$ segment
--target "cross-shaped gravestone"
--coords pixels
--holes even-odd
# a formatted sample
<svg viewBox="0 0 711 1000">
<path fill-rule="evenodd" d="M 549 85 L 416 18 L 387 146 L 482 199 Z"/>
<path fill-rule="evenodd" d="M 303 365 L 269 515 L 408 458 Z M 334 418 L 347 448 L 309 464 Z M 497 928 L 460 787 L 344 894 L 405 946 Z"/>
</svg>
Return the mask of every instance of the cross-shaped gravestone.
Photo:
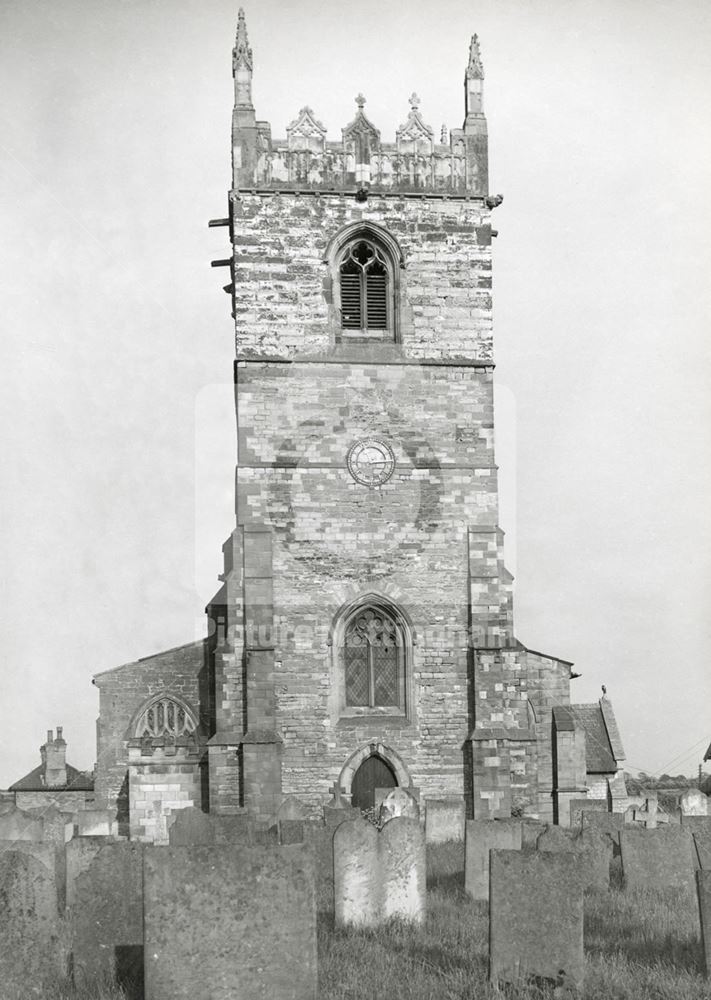
<svg viewBox="0 0 711 1000">
<path fill-rule="evenodd" d="M 333 785 L 329 790 L 332 796 L 332 800 L 327 805 L 338 808 L 345 808 L 350 804 L 342 797 L 346 794 L 346 790 L 336 781 L 334 781 Z"/>
</svg>

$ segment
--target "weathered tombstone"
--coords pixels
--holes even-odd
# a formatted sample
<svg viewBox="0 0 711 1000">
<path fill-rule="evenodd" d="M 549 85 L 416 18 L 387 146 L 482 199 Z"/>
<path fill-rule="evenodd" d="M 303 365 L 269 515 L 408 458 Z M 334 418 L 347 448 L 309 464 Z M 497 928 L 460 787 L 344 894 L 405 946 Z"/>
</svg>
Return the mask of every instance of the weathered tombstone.
<svg viewBox="0 0 711 1000">
<path fill-rule="evenodd" d="M 547 825 L 539 820 L 525 818 L 522 820 L 504 820 L 498 822 L 520 822 L 521 828 L 521 848 L 524 850 L 535 850 L 539 835 L 547 829 Z"/>
<path fill-rule="evenodd" d="M 110 837 L 112 834 L 112 820 L 111 815 L 108 809 L 88 809 L 80 810 L 77 815 L 78 836 L 101 836 Z"/>
<path fill-rule="evenodd" d="M 144 922 L 146 1000 L 193 1000 L 197 997 L 208 997 L 212 1000 L 234 1000 L 236 995 L 254 1000 L 317 1000 L 316 946 L 316 917 L 313 862 L 305 846 L 273 848 L 221 845 L 209 847 L 167 847 L 147 849 L 145 857 Z"/>
<path fill-rule="evenodd" d="M 711 870 L 700 869 L 696 873 L 696 879 L 697 893 L 700 917 L 702 945 L 704 954 L 706 978 L 711 980 Z"/>
<path fill-rule="evenodd" d="M 582 798 L 578 799 L 572 799 L 569 804 L 570 812 L 570 828 L 580 828 L 582 825 L 582 815 L 583 811 L 594 812 L 592 811 L 608 813 L 608 808 L 607 801 L 602 799 L 593 799 Z"/>
<path fill-rule="evenodd" d="M 361 818 L 360 810 L 349 805 L 339 806 L 323 805 L 323 814 L 324 822 L 330 829 L 334 830 L 342 823 L 346 821 Z"/>
<path fill-rule="evenodd" d="M 466 822 L 465 855 L 465 891 L 476 900 L 489 900 L 489 876 L 490 854 L 491 849 L 520 850 L 522 846 L 522 831 L 524 824 L 516 821 L 496 820 L 472 820 Z"/>
<path fill-rule="evenodd" d="M 0 815 L 0 840 L 7 841 L 32 841 L 41 842 L 44 838 L 44 825 L 42 820 L 14 807 L 12 810 Z"/>
<path fill-rule="evenodd" d="M 415 797 L 403 787 L 395 787 L 388 793 L 381 804 L 379 816 L 381 825 L 397 817 L 401 817 L 419 819 L 420 812 L 418 803 Z"/>
<path fill-rule="evenodd" d="M 614 844 L 619 848 L 620 831 L 625 828 L 624 813 L 605 813 L 601 812 L 584 810 L 582 816 L 582 824 L 583 830 L 590 828 L 610 836 Z"/>
<path fill-rule="evenodd" d="M 584 889 L 606 890 L 609 886 L 609 873 L 613 847 L 611 838 L 589 827 L 581 832 L 552 825 L 538 837 L 537 849 L 542 852 L 549 853 L 571 852 L 576 856 Z"/>
<path fill-rule="evenodd" d="M 218 825 L 214 817 L 195 807 L 189 807 L 172 813 L 169 819 L 170 823 L 168 830 L 169 843 L 171 847 L 209 845 L 218 843 Z"/>
<path fill-rule="evenodd" d="M 308 808 L 298 799 L 291 794 L 283 800 L 277 812 L 277 824 L 280 844 L 288 844 L 301 843 L 303 839 L 303 823 L 308 819 L 310 814 Z"/>
<path fill-rule="evenodd" d="M 94 858 L 107 843 L 104 837 L 84 837 L 82 838 L 75 838 L 65 846 L 66 894 L 66 908 L 73 906 L 75 899 L 75 891 L 77 878 L 88 868 Z"/>
<path fill-rule="evenodd" d="M 696 854 L 697 867 L 706 870 L 711 870 L 711 829 L 704 831 L 694 832 L 693 837 Z"/>
<path fill-rule="evenodd" d="M 304 840 L 304 820 L 280 820 L 278 825 L 279 833 L 279 841 L 282 845 L 302 843 Z"/>
<path fill-rule="evenodd" d="M 705 816 L 691 816 L 682 814 L 680 818 L 681 825 L 692 833 L 701 832 L 699 833 L 711 832 L 711 815 Z"/>
<path fill-rule="evenodd" d="M 628 828 L 621 831 L 620 836 L 622 863 L 625 888 L 646 888 L 659 889 L 679 887 L 692 892 L 694 883 L 695 860 L 692 835 L 681 826 L 669 826 L 656 830 Z"/>
<path fill-rule="evenodd" d="M 548 827 L 539 835 L 536 846 L 538 850 L 551 852 L 568 851 L 575 849 L 579 831 L 565 827 L 554 825 Z"/>
<path fill-rule="evenodd" d="M 556 981 L 573 989 L 582 988 L 584 971 L 583 936 L 583 890 L 576 856 L 572 852 L 548 853 L 528 853 L 506 850 L 493 850 L 490 856 L 490 904 L 489 979 L 495 984 L 501 981 L 516 983 L 535 977 Z"/>
<path fill-rule="evenodd" d="M 687 816 L 705 816 L 709 815 L 709 800 L 707 796 L 698 789 L 687 789 L 682 795 L 679 803 L 682 815 Z"/>
<path fill-rule="evenodd" d="M 601 833 L 594 829 L 584 829 L 576 842 L 576 848 L 581 866 L 584 889 L 589 889 L 605 891 L 609 888 L 610 880 L 610 867 L 613 856 L 613 842 L 609 835 Z"/>
<path fill-rule="evenodd" d="M 434 799 L 426 798 L 425 803 L 425 839 L 428 844 L 436 844 L 451 841 L 463 841 L 465 834 L 466 808 L 464 799 L 461 795 L 440 799 Z"/>
<path fill-rule="evenodd" d="M 282 801 L 277 813 L 277 821 L 288 820 L 302 821 L 309 818 L 310 812 L 308 808 L 294 795 L 288 795 Z"/>
<path fill-rule="evenodd" d="M 60 931 L 54 863 L 54 846 L 35 844 L 36 848 L 45 847 L 47 863 L 28 851 L 3 850 L 0 854 L 0 983 L 3 989 L 3 996 L 24 995 L 28 987 L 40 992 L 42 984 L 54 984 L 64 973 L 59 937 Z"/>
<path fill-rule="evenodd" d="M 216 823 L 216 842 L 222 844 L 236 843 L 245 845 L 253 843 L 253 821 L 247 812 L 232 814 L 220 814 L 213 817 Z M 209 819 L 213 819 L 212 813 Z"/>
<path fill-rule="evenodd" d="M 378 835 L 378 862 L 381 897 L 381 920 L 396 917 L 420 924 L 425 920 L 426 902 L 426 876 L 425 839 L 418 819 L 399 816 L 387 822 Z"/>
<path fill-rule="evenodd" d="M 113 978 L 125 991 L 130 1000 L 143 994 L 143 844 L 111 842 L 103 844 L 76 877 L 72 892 L 72 904 L 69 917 L 71 931 L 72 965 L 76 983 L 86 984 Z"/>
<path fill-rule="evenodd" d="M 339 926 L 354 924 L 365 926 L 376 926 L 379 921 L 379 911 L 378 830 L 362 817 L 339 824 L 333 836 L 334 896 L 335 923 Z"/>
</svg>

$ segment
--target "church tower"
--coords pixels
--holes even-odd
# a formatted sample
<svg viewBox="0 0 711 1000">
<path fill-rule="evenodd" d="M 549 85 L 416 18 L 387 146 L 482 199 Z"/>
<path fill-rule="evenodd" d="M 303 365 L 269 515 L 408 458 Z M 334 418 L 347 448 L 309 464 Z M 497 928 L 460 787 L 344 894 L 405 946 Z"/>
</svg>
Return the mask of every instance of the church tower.
<svg viewBox="0 0 711 1000">
<path fill-rule="evenodd" d="M 494 451 L 492 381 L 491 210 L 501 200 L 488 191 L 487 129 L 482 100 L 483 69 L 477 37 L 472 39 L 465 75 L 464 126 L 436 138 L 414 93 L 393 141 L 385 142 L 359 93 L 352 118 L 333 142 L 311 107 L 302 107 L 281 139 L 273 139 L 269 123 L 257 120 L 252 99 L 253 59 L 241 10 L 234 51 L 233 186 L 229 196 L 233 311 L 236 335 L 235 380 L 238 436 L 236 518 L 219 609 L 227 624 L 215 665 L 216 732 L 210 743 L 210 803 L 217 810 L 241 805 L 268 816 L 286 793 L 318 803 L 335 784 L 360 805 L 368 805 L 374 788 L 403 783 L 430 795 L 473 796 L 473 780 L 509 813 L 491 728 L 517 727 L 529 733 L 527 698 L 514 671 L 501 697 L 505 651 L 513 647 L 510 579 L 503 568 Z M 477 691 L 478 650 L 493 683 Z"/>
<path fill-rule="evenodd" d="M 170 813 L 192 805 L 223 814 L 246 812 L 270 824 L 286 798 L 293 797 L 315 818 L 332 797 L 368 809 L 388 787 L 405 786 L 424 799 L 457 798 L 475 819 L 527 815 L 568 824 L 580 798 L 605 799 L 612 809 L 625 800 L 619 763 L 624 758 L 610 703 L 570 705 L 571 663 L 527 649 L 514 637 L 511 578 L 504 567 L 494 444 L 492 302 L 492 213 L 502 198 L 489 192 L 487 127 L 483 102 L 484 70 L 477 36 L 472 37 L 464 77 L 463 127 L 436 135 L 416 94 L 410 96 L 393 140 L 383 138 L 360 93 L 338 139 L 330 139 L 315 110 L 301 107 L 280 140 L 255 114 L 252 84 L 255 62 L 241 10 L 233 53 L 232 181 L 228 217 L 211 222 L 229 231 L 230 256 L 213 264 L 226 266 L 235 332 L 234 370 L 237 430 L 235 529 L 225 544 L 222 586 L 208 607 L 209 637 L 102 673 L 93 679 L 101 693 L 96 794 L 130 838 L 165 843 Z"/>
</svg>

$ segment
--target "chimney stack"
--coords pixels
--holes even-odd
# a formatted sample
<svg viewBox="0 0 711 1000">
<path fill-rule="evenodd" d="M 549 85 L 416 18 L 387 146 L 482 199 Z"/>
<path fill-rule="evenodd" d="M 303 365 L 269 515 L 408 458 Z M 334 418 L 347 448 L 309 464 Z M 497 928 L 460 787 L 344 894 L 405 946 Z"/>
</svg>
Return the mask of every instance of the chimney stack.
<svg viewBox="0 0 711 1000">
<path fill-rule="evenodd" d="M 62 736 L 63 727 L 57 727 L 57 737 L 53 739 L 53 730 L 48 731 L 46 744 L 41 749 L 45 785 L 50 788 L 64 787 L 67 783 L 66 758 L 66 743 Z"/>
</svg>

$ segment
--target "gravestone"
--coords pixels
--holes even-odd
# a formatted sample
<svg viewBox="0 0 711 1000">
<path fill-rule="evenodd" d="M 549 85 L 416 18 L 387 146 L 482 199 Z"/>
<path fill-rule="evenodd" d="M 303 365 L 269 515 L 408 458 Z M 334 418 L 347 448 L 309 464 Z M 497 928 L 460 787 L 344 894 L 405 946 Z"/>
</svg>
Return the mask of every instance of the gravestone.
<svg viewBox="0 0 711 1000">
<path fill-rule="evenodd" d="M 416 923 L 424 922 L 426 907 L 426 874 L 425 841 L 418 818 L 398 816 L 387 822 L 378 835 L 378 865 L 380 877 L 381 903 L 381 919 L 397 918 Z"/>
<path fill-rule="evenodd" d="M 661 829 L 651 830 L 647 829 L 627 828 L 620 832 L 621 854 L 625 888 L 662 889 L 678 887 L 692 893 L 694 885 L 695 858 L 692 835 L 681 826 L 668 826 Z"/>
<path fill-rule="evenodd" d="M 381 825 L 386 823 L 394 818 L 399 817 L 418 819 L 420 814 L 419 805 L 415 797 L 403 787 L 395 787 L 384 798 L 380 807 L 379 817 Z"/>
<path fill-rule="evenodd" d="M 380 878 L 378 867 L 378 830 L 362 817 L 340 824 L 335 831 L 333 838 L 334 900 L 335 922 L 337 926 L 351 925 L 376 926 L 380 919 L 380 902 L 379 898 Z"/>
<path fill-rule="evenodd" d="M 215 817 L 195 807 L 189 807 L 173 812 L 169 818 L 168 838 L 171 847 L 195 846 L 216 844 L 218 840 L 218 825 Z"/>
<path fill-rule="evenodd" d="M 277 812 L 277 825 L 280 844 L 291 844 L 300 843 L 304 840 L 303 823 L 308 820 L 310 814 L 308 809 L 297 797 L 289 795 L 283 800 Z"/>
<path fill-rule="evenodd" d="M 317 1000 L 316 921 L 313 863 L 305 846 L 265 848 L 234 845 L 196 847 L 162 847 L 145 851 L 144 929 L 146 1000 L 233 1000 L 236 996 L 257 1000 Z"/>
<path fill-rule="evenodd" d="M 490 865 L 490 902 L 489 977 L 492 983 L 504 982 L 517 983 L 533 977 L 562 982 L 573 989 L 582 988 L 584 971 L 583 936 L 583 891 L 577 860 L 573 852 L 547 853 L 528 853 L 506 850 L 492 850 Z"/>
<path fill-rule="evenodd" d="M 550 825 L 539 836 L 536 844 L 537 850 L 550 851 L 569 851 L 574 849 L 579 835 L 579 831 L 568 828 L 555 825 Z"/>
<path fill-rule="evenodd" d="M 494 820 L 471 820 L 466 822 L 465 847 L 465 890 L 473 899 L 489 901 L 489 876 L 490 854 L 491 849 L 520 850 L 522 846 L 522 830 L 525 825 L 518 821 Z"/>
<path fill-rule="evenodd" d="M 74 976 L 76 982 L 83 985 L 114 979 L 125 991 L 130 1000 L 141 995 L 143 984 L 143 863 L 144 847 L 139 843 L 121 843 L 104 841 L 75 879 L 72 891 L 72 902 L 69 917 Z"/>
<path fill-rule="evenodd" d="M 393 916 L 416 923 L 423 922 L 425 913 L 426 873 L 424 835 L 418 819 L 400 816 L 389 820 L 380 831 L 363 819 L 353 820 L 338 827 L 333 838 L 334 868 L 334 906 L 336 925 L 341 926 L 351 924 L 374 927 Z"/>
<path fill-rule="evenodd" d="M 87 809 L 78 811 L 77 816 L 78 836 L 101 836 L 108 837 L 112 836 L 112 820 L 111 815 L 108 809 Z"/>
<path fill-rule="evenodd" d="M 80 874 L 87 870 L 94 858 L 107 843 L 106 839 L 102 837 L 85 837 L 81 838 L 75 838 L 65 846 L 66 896 L 66 904 L 67 908 L 74 906 L 76 882 Z"/>
<path fill-rule="evenodd" d="M 0 815 L 0 841 L 30 841 L 41 842 L 44 838 L 44 825 L 42 819 L 14 807 L 12 810 Z"/>
<path fill-rule="evenodd" d="M 425 839 L 427 844 L 437 844 L 449 841 L 463 841 L 465 834 L 466 808 L 464 798 L 459 796 L 440 799 L 425 799 Z"/>
<path fill-rule="evenodd" d="M 360 810 L 349 805 L 339 806 L 323 805 L 323 814 L 324 822 L 330 829 L 334 830 L 343 822 L 361 817 Z"/>
<path fill-rule="evenodd" d="M 584 831 L 587 828 L 594 829 L 601 833 L 606 834 L 611 837 L 614 845 L 619 848 L 620 836 L 620 831 L 625 828 L 624 813 L 606 813 L 594 811 L 583 810 L 582 817 L 582 826 Z"/>
<path fill-rule="evenodd" d="M 522 837 L 521 848 L 524 850 L 535 850 L 539 835 L 547 829 L 547 824 L 541 821 L 525 818 L 521 821 L 515 820 L 504 820 L 504 822 L 521 822 Z"/>
<path fill-rule="evenodd" d="M 700 916 L 702 946 L 704 955 L 706 979 L 711 979 L 711 870 L 700 869 L 696 873 L 697 894 Z"/>
<path fill-rule="evenodd" d="M 696 864 L 698 868 L 706 870 L 711 870 L 711 829 L 693 833 L 693 837 L 696 854 Z"/>
<path fill-rule="evenodd" d="M 52 845 L 35 844 L 33 848 L 21 851 L 3 850 L 0 854 L 0 983 L 3 997 L 14 995 L 30 995 L 29 990 L 39 992 L 43 984 L 52 985 L 61 978 L 64 971 L 60 943 L 60 926 L 54 865 L 54 849 Z M 44 848 L 46 856 L 44 861 L 34 852 L 40 847 Z"/>
<path fill-rule="evenodd" d="M 687 816 L 705 816 L 709 815 L 709 800 L 707 796 L 698 789 L 693 789 L 689 788 L 682 795 L 679 803 L 682 815 Z"/>
<path fill-rule="evenodd" d="M 608 813 L 608 808 L 607 801 L 603 799 L 594 799 L 580 798 L 571 800 L 569 804 L 570 814 L 570 828 L 580 828 L 582 825 L 582 815 L 583 811 L 594 812 L 592 811 Z"/>
</svg>

